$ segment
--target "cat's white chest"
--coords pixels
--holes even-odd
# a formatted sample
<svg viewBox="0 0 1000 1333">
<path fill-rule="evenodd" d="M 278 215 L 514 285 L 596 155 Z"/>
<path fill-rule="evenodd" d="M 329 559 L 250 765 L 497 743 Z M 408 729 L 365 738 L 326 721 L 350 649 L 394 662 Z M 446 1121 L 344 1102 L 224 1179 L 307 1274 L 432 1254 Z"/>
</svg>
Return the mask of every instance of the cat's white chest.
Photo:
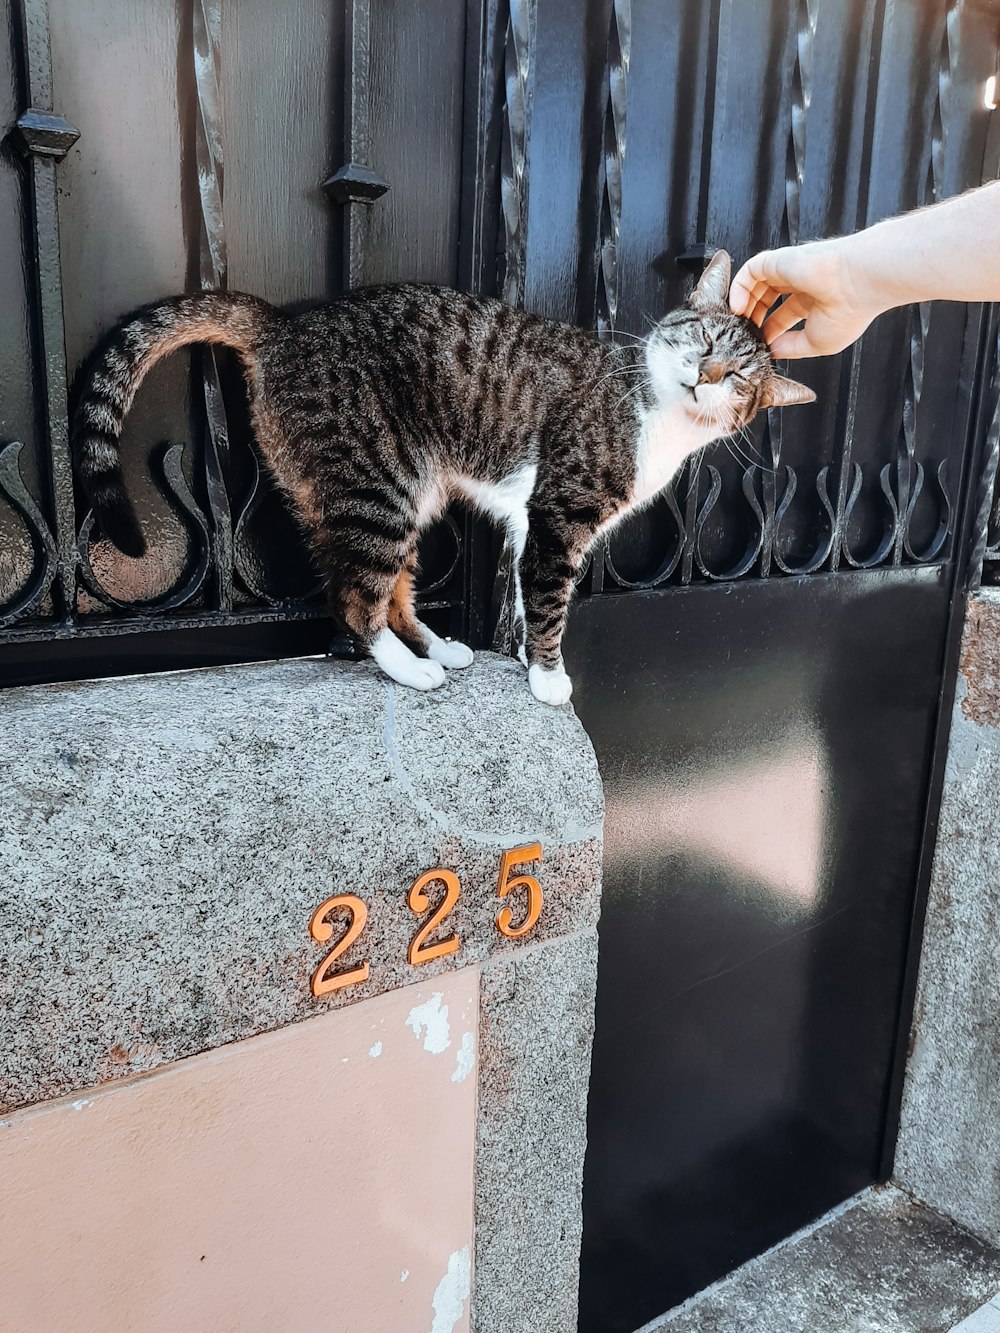
<svg viewBox="0 0 1000 1333">
<path fill-rule="evenodd" d="M 689 455 L 709 442 L 705 431 L 697 427 L 683 409 L 648 411 L 641 423 L 636 445 L 636 468 L 632 507 L 645 504 L 663 489 L 678 472 Z"/>
</svg>

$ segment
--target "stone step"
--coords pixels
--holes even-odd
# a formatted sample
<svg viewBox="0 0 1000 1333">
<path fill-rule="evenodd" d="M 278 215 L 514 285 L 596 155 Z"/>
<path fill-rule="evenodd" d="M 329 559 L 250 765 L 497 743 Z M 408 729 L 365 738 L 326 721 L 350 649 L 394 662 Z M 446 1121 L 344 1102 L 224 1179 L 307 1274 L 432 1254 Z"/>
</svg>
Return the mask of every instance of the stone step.
<svg viewBox="0 0 1000 1333">
<path fill-rule="evenodd" d="M 640 1333 L 1000 1333 L 1000 1252 L 890 1185 L 868 1189 L 647 1326 Z"/>
</svg>

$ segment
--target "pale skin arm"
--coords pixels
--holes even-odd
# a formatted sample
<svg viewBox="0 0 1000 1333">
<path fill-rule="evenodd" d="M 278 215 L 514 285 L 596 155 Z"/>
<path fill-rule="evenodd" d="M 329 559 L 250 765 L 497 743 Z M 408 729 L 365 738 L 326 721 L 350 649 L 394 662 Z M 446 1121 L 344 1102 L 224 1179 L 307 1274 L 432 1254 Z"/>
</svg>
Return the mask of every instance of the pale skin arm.
<svg viewBox="0 0 1000 1333">
<path fill-rule="evenodd" d="M 857 234 L 759 253 L 738 271 L 730 287 L 730 305 L 734 313 L 748 316 L 759 326 L 775 357 L 793 359 L 837 353 L 856 340 L 880 312 L 909 303 L 936 300 L 971 302 L 1000 301 L 1000 181 L 992 183 L 937 205 L 884 221 Z"/>
</svg>

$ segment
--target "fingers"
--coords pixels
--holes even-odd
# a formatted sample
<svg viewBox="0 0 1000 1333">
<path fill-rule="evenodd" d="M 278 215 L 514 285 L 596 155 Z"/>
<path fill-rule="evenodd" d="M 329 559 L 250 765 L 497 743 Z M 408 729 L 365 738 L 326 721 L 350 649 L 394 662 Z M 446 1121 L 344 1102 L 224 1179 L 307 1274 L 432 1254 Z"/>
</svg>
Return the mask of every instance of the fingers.
<svg viewBox="0 0 1000 1333">
<path fill-rule="evenodd" d="M 738 291 L 735 282 L 730 291 L 730 308 L 737 314 L 750 318 L 759 328 L 763 323 L 768 311 L 780 297 L 780 293 L 763 281 L 758 281 L 749 288 L 744 288 Z"/>
<path fill-rule="evenodd" d="M 810 299 L 794 293 L 786 299 L 764 322 L 762 332 L 766 342 L 770 345 L 774 343 L 775 339 L 806 318 L 813 306 Z"/>
<path fill-rule="evenodd" d="M 761 282 L 756 284 L 751 297 L 752 302 L 746 316 L 759 327 L 764 323 L 768 312 L 780 298 L 781 293 L 766 283 Z"/>
<path fill-rule="evenodd" d="M 817 356 L 819 352 L 811 341 L 808 333 L 805 329 L 782 333 L 770 343 L 770 351 L 773 358 L 781 360 L 792 360 Z"/>
<path fill-rule="evenodd" d="M 731 283 L 729 298 L 730 307 L 734 314 L 750 317 L 762 294 L 766 284 L 753 274 L 752 267 L 755 261 L 751 260 L 744 264 Z"/>
<path fill-rule="evenodd" d="M 783 273 L 782 256 L 786 251 L 763 251 L 753 257 L 742 266 L 731 283 L 730 294 L 730 307 L 735 314 L 751 318 L 759 327 L 769 309 L 782 294 L 786 294 L 794 289 Z"/>
</svg>

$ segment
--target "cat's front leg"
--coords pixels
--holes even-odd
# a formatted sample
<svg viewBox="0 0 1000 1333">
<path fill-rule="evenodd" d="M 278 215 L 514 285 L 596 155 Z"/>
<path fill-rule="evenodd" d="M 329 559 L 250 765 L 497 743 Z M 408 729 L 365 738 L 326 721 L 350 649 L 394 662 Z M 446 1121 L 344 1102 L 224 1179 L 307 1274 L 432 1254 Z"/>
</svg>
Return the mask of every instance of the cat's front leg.
<svg viewBox="0 0 1000 1333">
<path fill-rule="evenodd" d="M 541 515 L 533 514 L 520 566 L 520 582 L 525 628 L 525 645 L 529 684 L 534 698 L 556 707 L 568 703 L 572 693 L 572 682 L 565 669 L 561 652 L 561 644 L 570 601 L 582 558 L 582 551 L 572 532 L 563 531 L 552 521 Z"/>
</svg>

